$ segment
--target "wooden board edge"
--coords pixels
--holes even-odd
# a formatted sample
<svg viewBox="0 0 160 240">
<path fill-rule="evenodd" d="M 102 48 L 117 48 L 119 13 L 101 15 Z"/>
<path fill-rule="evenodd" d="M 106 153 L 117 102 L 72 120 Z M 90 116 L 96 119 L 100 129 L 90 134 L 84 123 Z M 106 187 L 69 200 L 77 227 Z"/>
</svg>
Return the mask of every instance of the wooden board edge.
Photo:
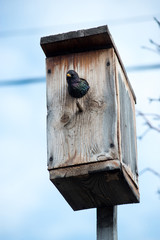
<svg viewBox="0 0 160 240">
<path fill-rule="evenodd" d="M 79 176 L 86 175 L 90 173 L 94 173 L 107 171 L 111 171 L 121 169 L 121 165 L 119 160 L 108 160 L 104 161 L 100 161 L 92 163 L 83 164 L 60 168 L 49 170 L 50 175 L 50 179 L 62 178 L 67 177 L 74 177 Z"/>
<path fill-rule="evenodd" d="M 134 195 L 137 200 L 137 204 L 138 203 L 140 202 L 140 198 L 139 187 L 136 183 L 132 177 L 128 172 L 124 166 L 123 164 L 122 166 L 122 173 L 125 179 L 128 184 Z"/>
<path fill-rule="evenodd" d="M 137 147 L 136 130 L 136 116 L 135 103 L 133 95 L 127 80 L 122 68 L 121 67 L 121 62 L 120 64 L 119 60 L 117 56 L 115 57 L 116 65 L 116 71 L 117 83 L 117 87 L 118 89 L 117 90 L 119 96 L 119 87 L 118 75 L 119 73 L 123 76 L 122 80 L 125 85 L 125 86 L 127 90 L 131 101 L 131 105 L 133 114 L 133 120 L 135 136 L 134 142 L 135 142 L 136 159 L 136 170 L 137 168 L 136 175 L 136 179 L 134 176 L 135 181 L 138 185 L 138 158 Z M 120 107 L 120 99 L 119 100 L 119 109 Z M 118 140 L 121 142 L 121 139 Z M 117 97 L 119 98 L 121 97 L 120 96 Z M 121 109 L 120 110 L 121 112 Z M 121 136 L 121 133 L 120 134 Z"/>
<path fill-rule="evenodd" d="M 97 27 L 88 29 L 83 29 L 75 31 L 73 31 L 51 35 L 43 37 L 40 40 L 40 44 L 41 46 L 45 44 L 58 42 L 65 41 L 73 39 L 82 38 L 96 35 L 101 34 L 107 33 L 109 32 L 108 27 L 107 25 Z"/>
<path fill-rule="evenodd" d="M 117 58 L 118 57 L 114 55 L 115 69 L 115 83 L 116 89 L 117 105 L 117 140 L 118 144 L 119 158 L 121 163 L 122 163 L 122 159 L 121 146 L 121 134 L 120 119 L 120 111 L 121 111 L 120 107 L 120 103 L 119 88 L 118 73 Z"/>
</svg>

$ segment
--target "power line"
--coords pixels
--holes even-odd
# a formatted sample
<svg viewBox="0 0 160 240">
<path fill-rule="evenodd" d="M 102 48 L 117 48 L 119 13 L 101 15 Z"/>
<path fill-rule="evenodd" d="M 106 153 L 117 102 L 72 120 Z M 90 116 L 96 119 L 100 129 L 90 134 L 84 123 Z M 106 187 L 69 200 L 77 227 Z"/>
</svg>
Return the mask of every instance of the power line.
<svg viewBox="0 0 160 240">
<path fill-rule="evenodd" d="M 45 83 L 45 77 L 41 77 L 37 78 L 29 78 L 25 79 L 13 80 L 6 80 L 0 81 L 0 87 L 16 86 L 28 85 L 29 84 Z"/>
<path fill-rule="evenodd" d="M 160 69 L 160 64 L 151 64 L 149 65 L 142 65 L 132 66 L 126 67 L 126 71 L 128 72 L 141 71 L 152 70 L 156 69 Z"/>
<path fill-rule="evenodd" d="M 19 79 L 15 80 L 0 80 L 0 87 L 17 86 L 32 84 L 43 83 L 45 83 L 45 77 L 38 77 L 34 78 Z M 146 65 L 130 66 L 125 68 L 127 72 L 129 72 L 144 71 L 149 70 L 160 69 L 160 64 L 154 64 L 150 65 Z"/>
<path fill-rule="evenodd" d="M 0 37 L 3 38 L 12 37 L 23 36 L 27 36 L 40 34 L 43 30 L 44 31 L 48 30 L 52 28 L 53 30 L 53 25 L 52 27 L 46 26 L 48 27 L 42 27 L 32 28 L 22 29 L 8 30 L 0 31 Z"/>
<path fill-rule="evenodd" d="M 8 30 L 0 31 L 0 36 L 1 38 L 10 37 L 20 36 L 33 35 L 39 34 L 43 31 L 47 31 L 52 29 L 52 31 L 58 28 L 59 29 L 62 27 L 75 26 L 76 23 L 72 24 L 63 24 L 48 26 L 42 27 L 28 28 L 24 29 L 20 29 Z M 106 20 L 95 21 L 84 23 L 86 22 L 78 23 L 77 24 L 77 25 L 81 25 L 93 23 L 97 24 L 101 24 L 107 21 L 107 24 L 111 26 L 122 25 L 132 24 L 144 22 L 153 21 L 154 20 L 154 16 L 158 15 L 159 17 L 160 13 L 156 13 L 158 14 L 139 16 L 127 18 L 114 19 Z"/>
</svg>

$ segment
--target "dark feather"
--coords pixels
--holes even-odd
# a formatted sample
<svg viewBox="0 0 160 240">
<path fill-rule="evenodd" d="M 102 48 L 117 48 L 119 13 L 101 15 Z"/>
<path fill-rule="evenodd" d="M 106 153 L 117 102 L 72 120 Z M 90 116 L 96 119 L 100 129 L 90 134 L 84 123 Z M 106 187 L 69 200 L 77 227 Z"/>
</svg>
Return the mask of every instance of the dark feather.
<svg viewBox="0 0 160 240">
<path fill-rule="evenodd" d="M 81 78 L 79 78 L 78 74 L 73 70 L 69 70 L 67 73 L 68 90 L 70 95 L 75 98 L 81 98 L 88 92 L 89 88 L 90 88 L 88 83 L 85 79 Z"/>
</svg>

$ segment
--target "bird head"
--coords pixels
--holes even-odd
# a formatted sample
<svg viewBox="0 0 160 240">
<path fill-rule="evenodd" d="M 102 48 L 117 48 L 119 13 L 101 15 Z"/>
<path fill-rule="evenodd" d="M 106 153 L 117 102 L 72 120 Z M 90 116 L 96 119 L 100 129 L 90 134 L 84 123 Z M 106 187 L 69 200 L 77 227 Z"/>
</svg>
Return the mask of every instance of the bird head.
<svg viewBox="0 0 160 240">
<path fill-rule="evenodd" d="M 76 72 L 73 70 L 69 70 L 66 75 L 66 77 L 68 84 L 74 83 L 75 82 L 79 82 L 79 77 L 77 73 L 78 72 Z"/>
</svg>

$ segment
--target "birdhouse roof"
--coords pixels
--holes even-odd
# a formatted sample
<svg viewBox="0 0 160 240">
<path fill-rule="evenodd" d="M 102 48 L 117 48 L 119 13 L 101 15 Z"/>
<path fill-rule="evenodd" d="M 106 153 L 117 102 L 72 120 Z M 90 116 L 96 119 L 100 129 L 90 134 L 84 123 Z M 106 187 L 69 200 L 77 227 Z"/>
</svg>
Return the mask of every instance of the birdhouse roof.
<svg viewBox="0 0 160 240">
<path fill-rule="evenodd" d="M 136 97 L 129 81 L 123 64 L 117 49 L 114 42 L 107 25 L 106 25 L 98 27 L 89 29 L 74 31 L 69 32 L 55 35 L 45 36 L 47 37 L 42 37 L 40 41 L 40 44 L 47 58 L 66 54 L 82 52 L 95 50 L 102 49 L 114 48 L 116 54 L 118 58 L 129 85 L 134 99 L 136 103 Z"/>
</svg>

